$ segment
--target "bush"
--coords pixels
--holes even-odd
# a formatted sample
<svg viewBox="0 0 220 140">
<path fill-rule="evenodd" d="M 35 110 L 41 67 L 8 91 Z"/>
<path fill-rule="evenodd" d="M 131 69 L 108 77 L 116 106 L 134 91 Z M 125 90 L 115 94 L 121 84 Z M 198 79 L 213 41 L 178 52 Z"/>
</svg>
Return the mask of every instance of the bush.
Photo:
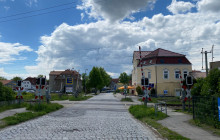
<svg viewBox="0 0 220 140">
<path fill-rule="evenodd" d="M 9 87 L 4 86 L 0 81 L 0 101 L 8 101 L 13 100 L 15 96 L 15 92 Z"/>
<path fill-rule="evenodd" d="M 140 86 L 138 86 L 137 88 L 136 86 L 136 90 L 138 94 L 139 95 L 143 95 L 143 94 L 142 90 Z"/>
<path fill-rule="evenodd" d="M 23 90 L 22 95 L 27 95 L 27 93 L 28 92 L 24 91 Z"/>
</svg>

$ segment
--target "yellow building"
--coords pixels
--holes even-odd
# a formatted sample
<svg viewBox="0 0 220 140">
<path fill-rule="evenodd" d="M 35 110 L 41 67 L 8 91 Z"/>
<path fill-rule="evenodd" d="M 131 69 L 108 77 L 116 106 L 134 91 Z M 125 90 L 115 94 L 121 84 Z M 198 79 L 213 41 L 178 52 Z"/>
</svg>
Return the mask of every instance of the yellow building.
<svg viewBox="0 0 220 140">
<path fill-rule="evenodd" d="M 173 96 L 180 96 L 180 92 L 181 88 L 180 81 L 181 81 L 180 76 L 185 77 L 191 72 L 192 72 L 192 65 L 188 59 L 184 55 L 166 50 L 159 48 L 153 51 L 143 51 L 141 52 L 142 60 L 143 70 L 145 77 L 149 79 L 149 83 L 154 84 L 154 87 L 156 91 L 157 95 L 164 95 L 167 91 L 166 95 Z M 134 51 L 133 55 L 133 59 L 132 64 L 133 62 L 132 79 L 132 83 L 135 87 L 140 86 L 141 86 L 141 79 L 140 56 L 139 51 Z M 136 92 L 135 90 L 135 94 L 137 94 Z"/>
</svg>

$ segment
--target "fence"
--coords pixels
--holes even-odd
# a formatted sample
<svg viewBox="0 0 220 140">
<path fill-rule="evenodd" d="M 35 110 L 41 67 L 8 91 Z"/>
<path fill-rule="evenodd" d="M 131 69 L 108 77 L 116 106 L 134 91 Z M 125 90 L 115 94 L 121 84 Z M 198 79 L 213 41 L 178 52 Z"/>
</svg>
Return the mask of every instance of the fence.
<svg viewBox="0 0 220 140">
<path fill-rule="evenodd" d="M 157 116 L 157 112 L 160 111 L 161 112 L 165 112 L 166 116 L 167 114 L 167 107 L 166 102 L 160 101 L 158 102 L 160 103 L 155 103 L 155 116 Z"/>
<path fill-rule="evenodd" d="M 196 119 L 203 123 L 205 123 L 209 125 L 213 125 L 216 128 L 220 128 L 220 125 L 218 111 L 218 104 L 217 97 L 208 97 L 194 96 L 192 97 L 193 105 L 193 119 Z"/>
</svg>

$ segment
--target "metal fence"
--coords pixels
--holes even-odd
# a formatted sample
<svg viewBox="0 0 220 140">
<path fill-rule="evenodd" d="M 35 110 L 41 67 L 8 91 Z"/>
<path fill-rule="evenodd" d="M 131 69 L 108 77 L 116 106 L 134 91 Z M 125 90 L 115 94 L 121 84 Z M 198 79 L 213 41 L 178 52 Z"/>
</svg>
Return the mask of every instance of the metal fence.
<svg viewBox="0 0 220 140">
<path fill-rule="evenodd" d="M 205 123 L 209 125 L 213 125 L 216 128 L 220 128 L 220 124 L 218 112 L 218 102 L 217 97 L 210 97 L 198 96 L 194 96 L 192 97 L 193 107 L 193 119 L 196 119 L 203 123 Z"/>
</svg>

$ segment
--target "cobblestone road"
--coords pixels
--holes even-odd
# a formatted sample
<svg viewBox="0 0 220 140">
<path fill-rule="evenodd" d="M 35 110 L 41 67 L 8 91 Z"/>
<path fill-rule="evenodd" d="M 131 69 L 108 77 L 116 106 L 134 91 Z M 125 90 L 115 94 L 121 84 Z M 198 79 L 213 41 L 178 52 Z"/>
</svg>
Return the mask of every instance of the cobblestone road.
<svg viewBox="0 0 220 140">
<path fill-rule="evenodd" d="M 155 140 L 160 138 L 156 135 L 148 128 L 147 128 L 133 118 L 121 103 L 110 93 L 106 94 L 101 94 L 90 99 L 79 103 L 69 107 L 67 107 L 55 112 L 33 120 L 25 122 L 21 124 L 4 129 L 0 131 L 0 139 L 3 140 L 13 139 L 14 140 L 18 139 L 21 140 L 42 140 L 46 140 L 50 139 L 55 140 L 68 140 L 92 139 L 96 140 L 109 139 L 122 139 Z"/>
</svg>

